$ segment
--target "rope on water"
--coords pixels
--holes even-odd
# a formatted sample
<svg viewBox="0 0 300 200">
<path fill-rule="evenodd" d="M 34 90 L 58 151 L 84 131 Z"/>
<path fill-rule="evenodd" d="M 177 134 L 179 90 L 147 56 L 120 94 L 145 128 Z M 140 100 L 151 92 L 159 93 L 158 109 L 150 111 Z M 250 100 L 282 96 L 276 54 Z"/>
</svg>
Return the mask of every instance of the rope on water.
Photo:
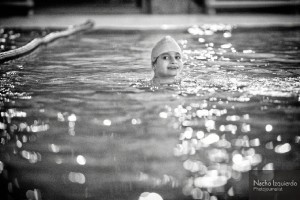
<svg viewBox="0 0 300 200">
<path fill-rule="evenodd" d="M 91 29 L 94 25 L 94 22 L 93 22 L 89 20 L 85 22 L 85 23 L 77 25 L 71 26 L 65 30 L 50 33 L 45 36 L 41 38 L 36 38 L 34 39 L 30 42 L 23 46 L 16 49 L 11 50 L 3 52 L 0 53 L 0 63 L 2 63 L 6 61 L 20 57 L 29 53 L 34 50 L 38 47 L 43 44 L 47 44 L 59 38 L 69 36 L 73 34 Z"/>
</svg>

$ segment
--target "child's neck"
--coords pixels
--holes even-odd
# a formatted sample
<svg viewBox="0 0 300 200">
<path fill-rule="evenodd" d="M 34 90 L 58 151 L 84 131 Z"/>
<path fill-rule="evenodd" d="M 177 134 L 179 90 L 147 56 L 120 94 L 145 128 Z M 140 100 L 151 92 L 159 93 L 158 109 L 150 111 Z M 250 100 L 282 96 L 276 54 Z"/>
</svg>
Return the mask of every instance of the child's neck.
<svg viewBox="0 0 300 200">
<path fill-rule="evenodd" d="M 154 76 L 152 80 L 154 84 L 172 84 L 176 82 L 176 78 L 174 77 L 156 77 Z"/>
</svg>

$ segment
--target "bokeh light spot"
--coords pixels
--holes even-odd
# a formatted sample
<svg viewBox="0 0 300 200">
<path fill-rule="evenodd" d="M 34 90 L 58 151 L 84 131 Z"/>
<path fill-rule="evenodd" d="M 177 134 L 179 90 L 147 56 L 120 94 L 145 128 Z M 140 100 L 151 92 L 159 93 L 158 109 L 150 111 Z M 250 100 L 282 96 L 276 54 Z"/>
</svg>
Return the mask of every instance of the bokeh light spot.
<svg viewBox="0 0 300 200">
<path fill-rule="evenodd" d="M 74 114 L 70 114 L 72 115 L 68 116 L 68 121 L 71 122 L 75 122 L 77 119 L 76 115 Z"/>
<path fill-rule="evenodd" d="M 76 159 L 77 163 L 80 165 L 85 165 L 86 163 L 86 158 L 84 156 L 80 155 L 78 155 Z"/>
<path fill-rule="evenodd" d="M 160 118 L 167 118 L 168 117 L 168 113 L 164 112 L 160 112 L 159 115 Z"/>
<path fill-rule="evenodd" d="M 69 180 L 74 183 L 84 184 L 86 180 L 84 174 L 80 173 L 72 172 L 70 172 L 68 176 Z"/>
<path fill-rule="evenodd" d="M 289 152 L 291 149 L 291 145 L 288 143 L 284 143 L 286 144 L 278 145 L 275 147 L 275 152 L 278 153 L 282 154 L 285 153 Z"/>
<path fill-rule="evenodd" d="M 155 193 L 143 192 L 140 196 L 138 200 L 163 200 L 163 199 L 159 194 Z"/>
<path fill-rule="evenodd" d="M 103 121 L 103 125 L 107 126 L 111 126 L 111 121 L 112 120 L 106 119 L 104 120 Z"/>
<path fill-rule="evenodd" d="M 271 132 L 273 130 L 273 126 L 269 124 L 267 125 L 266 125 L 265 129 L 267 132 Z"/>
</svg>

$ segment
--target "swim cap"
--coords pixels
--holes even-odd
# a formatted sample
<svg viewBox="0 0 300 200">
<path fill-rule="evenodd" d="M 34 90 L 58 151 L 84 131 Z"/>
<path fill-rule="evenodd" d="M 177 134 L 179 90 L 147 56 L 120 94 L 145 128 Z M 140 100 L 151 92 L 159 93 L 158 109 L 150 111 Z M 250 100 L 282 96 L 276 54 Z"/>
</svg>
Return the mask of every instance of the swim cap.
<svg viewBox="0 0 300 200">
<path fill-rule="evenodd" d="M 182 52 L 182 51 L 180 47 L 176 41 L 170 36 L 166 36 L 163 38 L 153 47 L 151 55 L 151 59 L 152 63 L 156 60 L 157 57 L 163 53 L 169 52 L 172 51 L 180 53 L 181 56 Z"/>
</svg>

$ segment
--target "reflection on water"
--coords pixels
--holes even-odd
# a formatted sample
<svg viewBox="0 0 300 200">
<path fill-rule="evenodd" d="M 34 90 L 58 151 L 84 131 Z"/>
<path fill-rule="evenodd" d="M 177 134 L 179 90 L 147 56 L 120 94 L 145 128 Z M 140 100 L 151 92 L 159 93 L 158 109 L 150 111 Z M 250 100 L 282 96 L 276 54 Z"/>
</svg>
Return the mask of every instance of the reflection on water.
<svg viewBox="0 0 300 200">
<path fill-rule="evenodd" d="M 1 143 L 0 166 L 1 196 L 5 199 L 129 199 L 149 200 L 200 199 L 210 200 L 223 199 L 248 199 L 248 170 L 259 169 L 269 170 L 278 169 L 299 169 L 299 146 L 300 80 L 299 76 L 300 50 L 300 30 L 270 30 L 242 30 L 226 25 L 205 25 L 192 27 L 185 33 L 177 32 L 174 36 L 183 48 L 185 67 L 182 77 L 182 83 L 169 86 L 155 86 L 144 80 L 152 78 L 149 58 L 151 47 L 166 33 L 160 32 L 119 31 L 113 32 L 94 31 L 59 41 L 28 56 L 1 65 L 0 89 L 1 121 L 0 119 Z M 11 48 L 6 41 L 25 41 L 32 36 L 17 31 L 0 29 L 0 35 L 3 48 Z"/>
</svg>

